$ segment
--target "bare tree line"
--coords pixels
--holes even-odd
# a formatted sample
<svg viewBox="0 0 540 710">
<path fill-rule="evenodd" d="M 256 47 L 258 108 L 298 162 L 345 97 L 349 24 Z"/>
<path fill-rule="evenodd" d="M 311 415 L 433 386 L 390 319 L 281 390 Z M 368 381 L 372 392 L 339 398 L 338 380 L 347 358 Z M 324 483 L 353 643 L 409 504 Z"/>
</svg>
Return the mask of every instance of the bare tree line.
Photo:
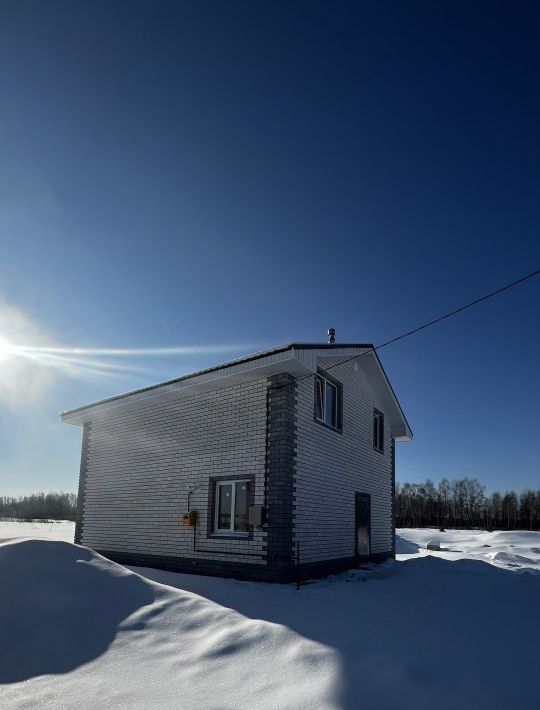
<svg viewBox="0 0 540 710">
<path fill-rule="evenodd" d="M 12 497 L 0 496 L 0 518 L 13 518 L 25 520 L 38 519 L 75 520 L 77 504 L 77 494 L 62 492 L 56 493 L 46 493 L 42 492 L 22 497 Z"/>
<path fill-rule="evenodd" d="M 485 488 L 477 479 L 466 478 L 450 481 L 445 478 L 436 485 L 429 479 L 424 483 L 396 483 L 396 527 L 438 527 L 540 530 L 540 488 L 536 490 L 526 489 L 519 494 L 512 490 L 502 494 L 497 491 L 486 497 Z M 22 519 L 52 519 L 75 520 L 77 505 L 76 493 L 41 493 L 18 497 L 0 496 L 0 517 Z"/>
<path fill-rule="evenodd" d="M 472 479 L 467 478 L 450 481 L 445 478 L 436 485 L 429 479 L 424 483 L 396 483 L 396 527 L 436 527 L 503 529 L 519 529 L 536 530 L 540 529 L 540 488 L 536 490 L 526 489 L 519 494 L 512 490 L 502 494 L 497 491 L 486 497 L 485 488 L 476 478 Z"/>
</svg>

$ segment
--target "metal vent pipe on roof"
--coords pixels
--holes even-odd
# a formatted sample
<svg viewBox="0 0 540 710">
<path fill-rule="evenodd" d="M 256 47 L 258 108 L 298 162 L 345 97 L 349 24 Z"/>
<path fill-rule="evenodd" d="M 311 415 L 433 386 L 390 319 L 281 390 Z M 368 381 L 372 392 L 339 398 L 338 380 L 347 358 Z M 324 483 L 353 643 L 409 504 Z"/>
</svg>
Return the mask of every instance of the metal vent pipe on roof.
<svg viewBox="0 0 540 710">
<path fill-rule="evenodd" d="M 327 332 L 328 336 L 328 342 L 329 344 L 333 344 L 335 341 L 335 329 L 333 328 L 329 328 Z"/>
</svg>

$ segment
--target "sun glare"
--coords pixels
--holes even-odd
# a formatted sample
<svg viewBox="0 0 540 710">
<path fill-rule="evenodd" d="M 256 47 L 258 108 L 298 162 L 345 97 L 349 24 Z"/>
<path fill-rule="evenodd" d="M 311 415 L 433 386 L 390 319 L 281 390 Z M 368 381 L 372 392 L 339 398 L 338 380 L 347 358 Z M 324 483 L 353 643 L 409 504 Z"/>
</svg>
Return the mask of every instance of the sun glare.
<svg viewBox="0 0 540 710">
<path fill-rule="evenodd" d="M 0 362 L 5 359 L 5 358 L 8 354 L 10 350 L 10 347 L 8 342 L 4 339 L 0 337 Z"/>
</svg>

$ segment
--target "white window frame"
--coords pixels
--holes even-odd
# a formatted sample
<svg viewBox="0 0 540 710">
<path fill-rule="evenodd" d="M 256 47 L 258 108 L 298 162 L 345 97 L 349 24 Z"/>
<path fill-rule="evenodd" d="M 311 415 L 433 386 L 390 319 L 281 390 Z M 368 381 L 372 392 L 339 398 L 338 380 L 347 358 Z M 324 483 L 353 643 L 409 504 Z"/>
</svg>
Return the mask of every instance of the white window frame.
<svg viewBox="0 0 540 710">
<path fill-rule="evenodd" d="M 214 533 L 233 535 L 248 535 L 250 531 L 236 531 L 234 528 L 235 513 L 236 497 L 236 484 L 243 483 L 251 484 L 252 483 L 250 479 L 228 479 L 230 480 L 216 481 L 215 484 L 214 497 L 215 503 L 214 528 Z M 218 528 L 219 516 L 219 501 L 220 503 L 219 488 L 224 485 L 231 485 L 232 492 L 231 507 L 231 526 L 228 528 Z"/>
<path fill-rule="evenodd" d="M 321 410 L 322 418 L 318 417 L 314 411 L 316 421 L 318 421 L 325 425 L 334 429 L 338 429 L 339 413 L 339 394 L 340 396 L 339 388 L 335 383 L 318 373 L 316 376 L 317 387 L 321 380 L 323 384 L 322 393 L 322 405 Z M 331 386 L 335 392 L 335 423 L 330 424 L 325 421 L 326 403 L 326 390 L 327 386 Z"/>
</svg>

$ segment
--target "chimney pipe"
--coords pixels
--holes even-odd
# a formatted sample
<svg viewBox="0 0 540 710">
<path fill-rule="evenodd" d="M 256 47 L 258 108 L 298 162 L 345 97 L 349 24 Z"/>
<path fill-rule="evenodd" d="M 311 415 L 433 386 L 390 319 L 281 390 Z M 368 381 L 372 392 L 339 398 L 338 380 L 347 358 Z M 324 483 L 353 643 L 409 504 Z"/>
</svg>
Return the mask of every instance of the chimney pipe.
<svg viewBox="0 0 540 710">
<path fill-rule="evenodd" d="M 328 343 L 330 344 L 334 344 L 335 342 L 335 329 L 333 328 L 329 328 L 327 332 L 328 336 Z"/>
</svg>

